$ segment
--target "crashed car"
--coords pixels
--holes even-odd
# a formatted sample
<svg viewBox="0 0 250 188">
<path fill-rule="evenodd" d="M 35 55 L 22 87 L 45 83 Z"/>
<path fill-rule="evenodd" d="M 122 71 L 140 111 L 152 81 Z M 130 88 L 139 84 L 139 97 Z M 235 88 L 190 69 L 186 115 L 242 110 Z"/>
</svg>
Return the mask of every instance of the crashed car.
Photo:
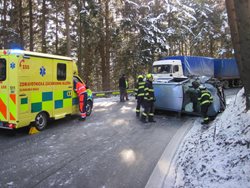
<svg viewBox="0 0 250 188">
<path fill-rule="evenodd" d="M 156 79 L 153 83 L 155 94 L 156 101 L 155 104 L 155 109 L 161 110 L 174 111 L 180 113 L 190 113 L 196 115 L 200 115 L 200 105 L 198 100 L 199 90 L 194 87 L 192 83 L 197 82 L 195 83 L 203 84 L 211 93 L 213 97 L 213 102 L 210 106 L 208 111 L 208 115 L 212 117 L 213 116 L 215 117 L 217 114 L 225 109 L 225 98 L 223 89 L 219 82 L 219 81 L 205 77 L 199 77 L 193 78 L 182 77 L 178 78 L 160 78 Z"/>
</svg>

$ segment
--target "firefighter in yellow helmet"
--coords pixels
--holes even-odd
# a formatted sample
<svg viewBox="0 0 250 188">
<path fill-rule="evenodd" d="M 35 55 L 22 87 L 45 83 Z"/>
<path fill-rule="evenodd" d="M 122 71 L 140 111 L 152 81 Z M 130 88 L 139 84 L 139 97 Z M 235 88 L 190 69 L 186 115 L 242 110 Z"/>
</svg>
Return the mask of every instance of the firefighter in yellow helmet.
<svg viewBox="0 0 250 188">
<path fill-rule="evenodd" d="M 208 116 L 208 111 L 209 107 L 213 102 L 213 98 L 211 94 L 204 85 L 200 85 L 199 87 L 200 91 L 200 95 L 198 99 L 200 103 L 201 111 L 201 113 L 203 117 L 203 122 L 200 124 L 208 124 L 210 120 Z"/>
<path fill-rule="evenodd" d="M 144 91 L 144 102 L 143 100 L 144 112 L 142 114 L 141 121 L 144 123 L 148 122 L 147 121 L 147 117 L 149 122 L 157 122 L 154 119 L 154 106 L 155 98 L 153 84 L 153 78 L 152 74 L 147 74 L 146 77 L 146 81 Z"/>
<path fill-rule="evenodd" d="M 141 75 L 139 75 L 138 78 L 135 88 L 135 98 L 137 101 L 136 112 L 136 116 L 139 117 L 140 115 L 140 108 L 142 104 L 144 97 L 144 93 L 145 81 L 143 80 L 143 76 Z"/>
</svg>

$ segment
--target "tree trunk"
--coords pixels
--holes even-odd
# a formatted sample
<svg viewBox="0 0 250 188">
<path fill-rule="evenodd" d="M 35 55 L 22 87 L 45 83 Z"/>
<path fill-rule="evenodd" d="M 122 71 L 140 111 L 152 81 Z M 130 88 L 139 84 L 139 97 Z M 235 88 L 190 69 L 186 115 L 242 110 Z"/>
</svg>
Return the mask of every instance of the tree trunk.
<svg viewBox="0 0 250 188">
<path fill-rule="evenodd" d="M 22 8 L 23 10 L 22 5 L 22 0 L 19 0 L 19 28 L 20 40 L 19 38 L 20 42 L 20 45 L 22 49 L 24 49 L 24 45 L 23 34 L 23 15 L 22 11 L 23 13 Z"/>
<path fill-rule="evenodd" d="M 67 51 L 67 56 L 71 56 L 71 44 L 70 31 L 69 26 L 70 28 L 69 12 L 69 4 L 68 0 L 65 0 L 65 17 L 66 31 L 66 35 Z"/>
<path fill-rule="evenodd" d="M 8 10 L 8 6 L 11 6 L 10 10 L 9 10 L 7 15 L 9 15 L 9 20 L 7 17 L 7 19 L 9 23 L 6 29 L 8 29 L 7 40 L 8 45 L 6 46 L 9 48 L 20 48 L 20 40 L 19 23 L 19 1 L 17 0 L 13 0 L 8 2 L 12 3 L 8 5 L 7 8 Z"/>
<path fill-rule="evenodd" d="M 47 49 L 46 48 L 46 0 L 43 0 L 42 5 L 42 52 L 45 53 L 46 53 Z"/>
<path fill-rule="evenodd" d="M 105 85 L 106 79 L 106 67 L 105 58 L 106 60 L 105 55 L 105 46 L 104 42 L 105 42 L 103 33 L 100 33 L 99 49 L 100 56 L 101 60 L 101 64 L 102 80 L 102 90 L 105 91 L 106 89 L 106 83 Z"/>
<path fill-rule="evenodd" d="M 234 49 L 235 49 L 235 56 L 237 60 L 240 72 L 240 76 L 244 86 L 247 103 L 246 108 L 249 109 L 250 105 L 250 73 L 249 75 L 250 69 L 250 56 L 249 52 L 250 48 L 250 0 L 226 0 L 226 3 L 229 21 Z"/>
<path fill-rule="evenodd" d="M 4 3 L 3 8 L 3 48 L 7 48 L 7 37 L 6 32 L 7 34 L 6 30 L 6 26 L 7 26 L 6 22 L 7 10 L 7 0 L 4 0 L 3 5 Z"/>
<path fill-rule="evenodd" d="M 34 46 L 33 43 L 33 33 L 34 35 L 33 30 L 33 9 L 32 0 L 29 0 L 29 29 L 30 33 L 29 31 L 30 35 L 29 46 L 30 51 L 33 51 Z"/>
<path fill-rule="evenodd" d="M 78 31 L 79 31 L 78 37 L 79 35 L 79 39 L 78 46 L 79 44 L 78 51 L 78 63 L 77 61 L 78 71 L 80 76 L 82 79 L 83 73 L 82 57 L 82 17 L 81 13 L 83 5 L 84 1 L 83 3 L 81 0 L 79 2 L 78 10 L 79 16 L 79 27 Z"/>
<path fill-rule="evenodd" d="M 110 90 L 110 50 L 111 46 L 110 29 L 110 22 L 109 18 L 110 14 L 109 9 L 109 0 L 106 0 L 105 3 L 105 31 L 106 37 L 105 42 L 106 46 L 105 51 L 106 61 L 105 59 L 106 68 L 105 73 L 106 71 L 106 77 L 105 88 L 108 90 Z"/>
<path fill-rule="evenodd" d="M 210 48 L 210 53 L 209 51 L 210 57 L 212 57 L 214 56 L 214 40 L 212 34 L 209 34 Z"/>
<path fill-rule="evenodd" d="M 99 10 L 103 13 L 100 14 L 104 15 L 104 17 L 100 17 L 100 19 L 99 21 L 101 30 L 100 31 L 99 50 L 101 61 L 102 80 L 102 90 L 107 91 L 105 90 L 110 90 L 110 44 L 109 17 L 109 4 L 108 6 L 109 1 L 107 0 L 105 0 L 104 5 L 104 11 L 103 9 Z M 102 32 L 103 28 L 105 32 L 104 33 Z M 100 4 L 103 2 L 99 1 Z"/>
<path fill-rule="evenodd" d="M 168 54 L 168 56 L 170 56 L 174 54 L 171 52 L 173 52 L 172 48 L 173 50 L 172 37 L 173 36 L 169 36 L 168 41 L 169 45 Z M 168 19 L 167 17 L 168 21 L 167 19 L 168 25 L 168 27 L 171 28 L 172 26 L 172 16 L 173 18 L 172 14 L 172 10 L 168 10 L 171 12 L 169 13 L 168 14 Z M 170 1 L 168 1 L 169 7 L 172 7 L 172 2 Z"/>
<path fill-rule="evenodd" d="M 240 48 L 238 53 L 239 53 L 241 57 L 240 61 L 242 68 L 242 79 L 244 84 L 245 92 L 247 99 L 247 107 L 249 110 L 250 104 L 250 73 L 249 75 L 250 69 L 250 56 L 249 52 L 250 48 L 250 0 L 236 0 L 238 1 L 234 1 L 235 5 L 236 14 L 238 30 L 239 34 L 239 44 Z"/>
<path fill-rule="evenodd" d="M 55 44 L 56 54 L 60 53 L 58 51 L 58 45 L 59 41 L 58 36 L 59 27 L 58 18 L 58 11 L 59 11 L 57 7 L 57 4 L 55 5 L 57 10 L 56 11 L 56 21 L 55 19 L 56 24 L 56 28 L 55 37 L 56 37 Z"/>
</svg>

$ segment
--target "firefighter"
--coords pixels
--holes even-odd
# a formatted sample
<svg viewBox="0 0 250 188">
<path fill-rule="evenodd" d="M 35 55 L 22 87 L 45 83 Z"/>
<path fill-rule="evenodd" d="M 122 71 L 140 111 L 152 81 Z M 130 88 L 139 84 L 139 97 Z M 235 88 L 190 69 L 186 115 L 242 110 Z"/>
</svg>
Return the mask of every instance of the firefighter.
<svg viewBox="0 0 250 188">
<path fill-rule="evenodd" d="M 201 109 L 201 113 L 203 118 L 203 122 L 200 124 L 208 124 L 210 120 L 209 121 L 208 113 L 208 109 L 211 104 L 212 104 L 213 100 L 213 98 L 211 94 L 207 89 L 205 86 L 201 85 L 199 86 L 200 92 L 200 94 L 198 99 L 200 103 Z"/>
<path fill-rule="evenodd" d="M 86 119 L 86 109 L 87 97 L 87 93 L 86 86 L 85 84 L 80 82 L 81 81 L 74 81 L 76 82 L 75 85 L 75 90 L 77 93 L 79 101 L 79 109 L 81 114 L 81 118 L 78 120 L 83 121 Z"/>
<path fill-rule="evenodd" d="M 198 107 L 198 103 L 199 93 L 200 95 L 199 87 L 200 85 L 198 81 L 193 81 L 192 83 L 192 87 L 190 87 L 187 91 L 188 95 L 189 93 L 190 100 L 193 104 L 193 112 L 199 113 L 200 109 Z"/>
<path fill-rule="evenodd" d="M 143 100 L 144 112 L 142 114 L 141 121 L 144 123 L 148 122 L 147 121 L 147 117 L 149 122 L 157 122 L 154 119 L 154 105 L 155 99 L 153 86 L 152 81 L 153 83 L 153 78 L 152 74 L 147 74 L 146 77 L 146 81 L 144 91 L 144 102 Z"/>
<path fill-rule="evenodd" d="M 144 95 L 144 91 L 145 83 L 143 80 L 143 76 L 141 75 L 139 75 L 138 78 L 138 80 L 135 87 L 135 98 L 137 101 L 136 112 L 136 116 L 139 117 L 140 113 L 140 108 L 143 102 Z"/>
</svg>

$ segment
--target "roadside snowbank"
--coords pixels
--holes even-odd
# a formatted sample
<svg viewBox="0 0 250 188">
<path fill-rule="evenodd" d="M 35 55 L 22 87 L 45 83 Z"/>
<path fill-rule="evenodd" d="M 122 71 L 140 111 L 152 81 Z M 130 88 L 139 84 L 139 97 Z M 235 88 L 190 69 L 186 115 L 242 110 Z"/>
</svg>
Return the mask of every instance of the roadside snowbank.
<svg viewBox="0 0 250 188">
<path fill-rule="evenodd" d="M 201 127 L 200 120 L 196 121 L 193 127 L 186 136 L 175 157 L 167 177 L 164 182 L 164 188 L 174 187 L 217 188 L 217 187 L 224 188 L 250 188 L 250 111 L 244 111 L 245 107 L 245 100 L 243 97 L 243 88 L 237 95 L 235 99 L 231 101 L 226 110 L 219 116 L 216 119 L 207 130 L 202 130 Z"/>
</svg>

